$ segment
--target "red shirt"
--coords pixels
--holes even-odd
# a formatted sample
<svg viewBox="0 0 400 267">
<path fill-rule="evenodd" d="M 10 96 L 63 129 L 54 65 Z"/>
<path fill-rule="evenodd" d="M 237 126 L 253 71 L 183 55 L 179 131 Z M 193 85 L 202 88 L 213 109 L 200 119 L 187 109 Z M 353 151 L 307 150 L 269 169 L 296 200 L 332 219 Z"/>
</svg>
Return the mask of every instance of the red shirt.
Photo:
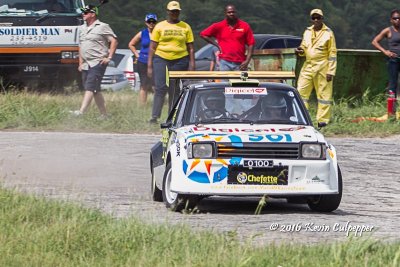
<svg viewBox="0 0 400 267">
<path fill-rule="evenodd" d="M 232 62 L 236 62 L 241 63 L 245 61 L 246 57 L 245 53 L 246 51 L 246 46 L 254 45 L 255 42 L 252 30 L 249 25 L 249 24 L 239 19 L 238 19 L 236 24 L 232 27 L 228 25 L 227 19 L 213 24 L 207 28 L 203 30 L 200 34 L 202 36 L 213 37 L 217 40 L 219 45 L 221 49 L 220 59 L 226 60 Z"/>
</svg>

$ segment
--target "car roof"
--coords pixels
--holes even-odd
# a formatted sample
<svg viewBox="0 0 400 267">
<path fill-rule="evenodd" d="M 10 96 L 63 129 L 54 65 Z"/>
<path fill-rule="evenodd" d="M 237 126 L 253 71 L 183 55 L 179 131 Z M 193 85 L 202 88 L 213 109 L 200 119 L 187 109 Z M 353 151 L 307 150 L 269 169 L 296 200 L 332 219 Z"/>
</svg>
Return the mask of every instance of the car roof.
<svg viewBox="0 0 400 267">
<path fill-rule="evenodd" d="M 132 51 L 129 49 L 116 49 L 116 53 L 127 55 L 133 55 Z"/>
<path fill-rule="evenodd" d="M 255 49 L 259 49 L 263 47 L 263 46 L 268 40 L 275 39 L 294 39 L 301 40 L 301 37 L 292 35 L 273 34 L 254 34 L 254 37 L 256 42 L 254 47 Z"/>
</svg>

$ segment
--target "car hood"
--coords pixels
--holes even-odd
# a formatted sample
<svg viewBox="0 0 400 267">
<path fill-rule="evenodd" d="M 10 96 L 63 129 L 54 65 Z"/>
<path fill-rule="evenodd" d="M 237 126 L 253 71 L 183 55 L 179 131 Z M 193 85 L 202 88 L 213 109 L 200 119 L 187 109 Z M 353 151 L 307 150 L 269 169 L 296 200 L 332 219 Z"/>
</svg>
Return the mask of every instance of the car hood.
<svg viewBox="0 0 400 267">
<path fill-rule="evenodd" d="M 325 142 L 324 137 L 314 127 L 301 125 L 302 126 L 292 125 L 269 125 L 229 124 L 211 124 L 209 125 L 194 125 L 182 127 L 177 130 L 178 138 L 180 137 L 184 138 L 188 142 L 208 141 L 227 142 L 237 143 L 248 142 L 269 142 L 273 143 L 280 142 L 290 143 L 309 142 Z"/>
<path fill-rule="evenodd" d="M 115 67 L 108 66 L 106 69 L 105 73 L 103 74 L 108 76 L 115 75 L 119 75 L 124 74 L 123 71 L 122 71 L 119 69 Z"/>
</svg>

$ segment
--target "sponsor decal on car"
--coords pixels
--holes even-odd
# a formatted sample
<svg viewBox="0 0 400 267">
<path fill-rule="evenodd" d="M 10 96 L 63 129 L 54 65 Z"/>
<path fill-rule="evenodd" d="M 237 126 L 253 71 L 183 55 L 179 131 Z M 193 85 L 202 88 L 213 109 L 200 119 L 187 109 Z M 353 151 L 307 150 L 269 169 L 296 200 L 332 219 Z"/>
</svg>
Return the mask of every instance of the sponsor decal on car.
<svg viewBox="0 0 400 267">
<path fill-rule="evenodd" d="M 182 169 L 187 178 L 195 182 L 202 183 L 217 183 L 227 178 L 228 168 L 228 161 L 221 159 L 211 160 L 207 160 L 195 159 L 191 161 L 190 167 L 188 161 L 184 160 L 182 165 Z"/>
<path fill-rule="evenodd" d="M 229 166 L 228 171 L 228 184 L 256 185 L 288 185 L 288 166 L 276 166 L 273 168 L 268 168 L 248 170 L 243 170 L 243 168 L 235 166 Z"/>
<path fill-rule="evenodd" d="M 245 88 L 237 87 L 226 87 L 225 90 L 225 94 L 229 94 L 227 95 L 234 94 L 253 95 L 267 95 L 268 93 L 266 88 L 254 87 L 256 88 L 243 87 Z"/>
</svg>

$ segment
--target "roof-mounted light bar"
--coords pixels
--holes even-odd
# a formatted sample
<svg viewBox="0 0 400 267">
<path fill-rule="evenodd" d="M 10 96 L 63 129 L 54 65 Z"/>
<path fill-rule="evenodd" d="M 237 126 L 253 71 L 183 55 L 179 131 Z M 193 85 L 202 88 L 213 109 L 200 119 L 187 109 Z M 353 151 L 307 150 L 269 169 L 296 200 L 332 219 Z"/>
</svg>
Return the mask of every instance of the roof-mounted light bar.
<svg viewBox="0 0 400 267">
<path fill-rule="evenodd" d="M 295 73 L 292 71 L 168 71 L 167 75 L 169 74 L 169 79 L 238 79 L 247 80 L 248 78 L 257 79 L 295 79 Z"/>
</svg>

